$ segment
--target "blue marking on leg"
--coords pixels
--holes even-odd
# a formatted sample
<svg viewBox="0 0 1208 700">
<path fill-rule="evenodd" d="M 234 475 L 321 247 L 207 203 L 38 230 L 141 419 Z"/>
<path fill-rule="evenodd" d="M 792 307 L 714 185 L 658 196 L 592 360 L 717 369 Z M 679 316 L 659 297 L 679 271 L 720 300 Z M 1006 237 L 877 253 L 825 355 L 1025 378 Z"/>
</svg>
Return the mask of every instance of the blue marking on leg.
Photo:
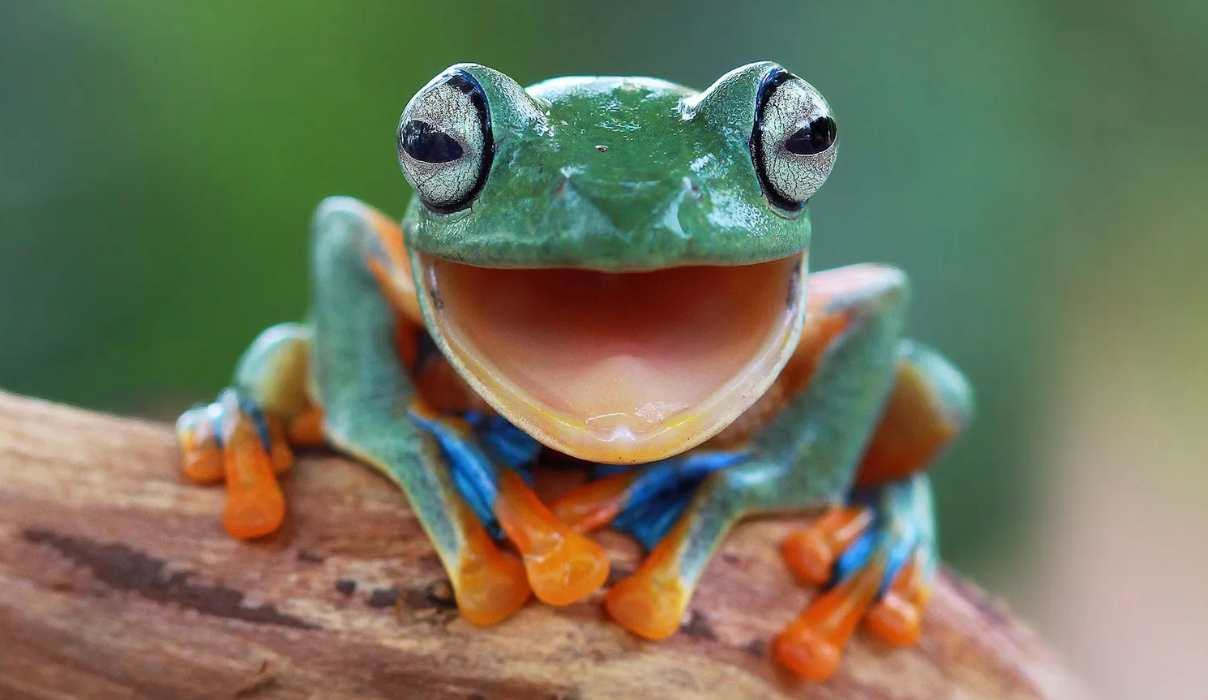
<svg viewBox="0 0 1208 700">
<path fill-rule="evenodd" d="M 873 522 L 857 541 L 837 558 L 830 586 L 843 581 L 868 564 L 875 552 L 882 552 L 885 557 L 885 570 L 877 594 L 878 599 L 884 596 L 899 573 L 922 543 L 922 533 L 915 519 L 915 488 L 910 478 L 853 493 L 849 501 L 871 508 L 874 514 Z"/>
<path fill-rule="evenodd" d="M 699 482 L 688 485 L 682 486 L 663 500 L 660 508 L 655 511 L 654 516 L 648 520 L 644 521 L 645 526 L 639 534 L 643 536 L 639 539 L 648 550 L 652 550 L 667 534 L 688 508 L 694 496 Z"/>
<path fill-rule="evenodd" d="M 879 600 L 887 592 L 900 571 L 912 555 L 915 549 L 918 538 L 908 536 L 904 537 L 895 537 L 887 559 L 886 571 L 876 596 Z"/>
<path fill-rule="evenodd" d="M 589 480 L 594 480 L 632 471 L 647 468 L 650 464 L 615 464 L 593 463 L 589 465 Z"/>
<path fill-rule="evenodd" d="M 223 412 L 220 404 L 216 402 L 206 406 L 205 415 L 199 420 L 204 420 L 209 421 L 212 436 L 218 449 L 225 449 L 225 444 L 222 432 L 222 418 Z"/>
<path fill-rule="evenodd" d="M 916 521 L 919 516 L 916 508 L 918 489 L 913 477 L 885 484 L 883 488 L 882 504 L 886 522 L 886 529 L 892 533 L 893 541 L 888 557 L 886 573 L 877 597 L 882 596 L 887 592 L 893 581 L 920 544 L 922 537 L 921 524 Z M 931 517 L 929 511 L 924 517 Z"/>
<path fill-rule="evenodd" d="M 412 412 L 411 416 L 415 423 L 430 433 L 437 441 L 450 465 L 452 480 L 460 493 L 492 536 L 498 539 L 504 535 L 494 515 L 493 506 L 498 494 L 498 469 L 486 453 L 470 435 L 465 435 L 456 427 L 440 419 L 430 419 Z"/>
<path fill-rule="evenodd" d="M 633 536 L 648 550 L 652 549 L 666 534 L 683 513 L 704 477 L 713 472 L 739 463 L 749 458 L 749 453 L 743 451 L 725 452 L 709 452 L 701 451 L 645 465 L 642 473 L 630 487 L 627 502 L 621 513 L 613 521 L 613 526 Z"/>
<path fill-rule="evenodd" d="M 538 441 L 499 415 L 488 415 L 475 411 L 465 413 L 464 418 L 473 428 L 489 452 L 502 463 L 513 468 L 518 468 L 534 464 L 543 446 Z"/>
<path fill-rule="evenodd" d="M 265 451 L 271 454 L 271 439 L 269 433 L 266 419 L 260 407 L 254 402 L 240 394 L 238 397 L 238 404 L 241 410 L 249 416 L 252 420 Z"/>
<path fill-rule="evenodd" d="M 747 459 L 750 454 L 743 452 L 700 452 L 672 458 L 647 465 L 644 471 L 630 487 L 630 496 L 625 508 L 638 507 L 648 500 L 670 491 L 682 484 L 697 484 L 711 472 L 731 466 Z"/>
<path fill-rule="evenodd" d="M 632 536 L 648 551 L 652 550 L 666 535 L 686 510 L 699 483 L 690 483 L 646 501 L 635 508 L 625 510 L 614 519 L 612 526 Z"/>
<path fill-rule="evenodd" d="M 828 584 L 829 588 L 848 579 L 856 572 L 868 565 L 876 546 L 880 540 L 882 533 L 875 523 L 868 528 L 843 552 L 839 555 L 834 564 L 831 580 Z"/>
</svg>

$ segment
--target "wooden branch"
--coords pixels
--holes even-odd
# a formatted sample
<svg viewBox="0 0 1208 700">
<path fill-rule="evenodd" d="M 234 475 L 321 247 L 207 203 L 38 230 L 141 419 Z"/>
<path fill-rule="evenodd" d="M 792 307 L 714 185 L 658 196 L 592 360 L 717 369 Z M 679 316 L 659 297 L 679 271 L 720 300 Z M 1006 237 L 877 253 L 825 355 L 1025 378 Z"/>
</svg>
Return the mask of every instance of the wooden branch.
<svg viewBox="0 0 1208 700">
<path fill-rule="evenodd" d="M 370 469 L 334 456 L 304 457 L 284 483 L 291 513 L 282 532 L 253 544 L 232 541 L 221 529 L 222 491 L 191 486 L 180 480 L 173 432 L 163 425 L 116 418 L 0 394 L 0 698 L 401 698 L 425 700 L 597 700 L 647 698 L 1037 699 L 1073 697 L 1075 687 L 1034 637 L 974 587 L 945 574 L 929 611 L 923 642 L 914 650 L 893 650 L 859 638 L 848 652 L 840 677 L 822 685 L 797 681 L 775 666 L 767 642 L 804 607 L 811 592 L 793 584 L 779 559 L 778 546 L 789 522 L 748 522 L 733 534 L 710 566 L 681 632 L 667 642 L 647 643 L 608 623 L 598 598 L 559 610 L 533 603 L 501 626 L 477 629 L 458 617 L 444 573 L 400 492 Z M 617 535 L 603 534 L 618 573 L 633 569 L 638 552 Z"/>
</svg>

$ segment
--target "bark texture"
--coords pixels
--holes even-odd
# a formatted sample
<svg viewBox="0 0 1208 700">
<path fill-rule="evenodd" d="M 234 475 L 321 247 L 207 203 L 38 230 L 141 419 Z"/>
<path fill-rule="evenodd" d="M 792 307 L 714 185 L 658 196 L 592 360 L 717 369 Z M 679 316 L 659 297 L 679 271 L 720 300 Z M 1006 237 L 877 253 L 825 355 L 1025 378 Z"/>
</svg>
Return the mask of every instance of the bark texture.
<svg viewBox="0 0 1208 700">
<path fill-rule="evenodd" d="M 797 681 L 776 666 L 768 651 L 770 639 L 805 606 L 813 591 L 794 584 L 778 557 L 779 542 L 794 522 L 748 522 L 731 535 L 706 573 L 681 632 L 667 642 L 645 642 L 607 622 L 599 597 L 560 610 L 532 603 L 502 626 L 477 629 L 459 618 L 444 573 L 399 490 L 368 468 L 329 454 L 304 457 L 284 481 L 290 512 L 283 531 L 252 544 L 233 541 L 221 529 L 222 490 L 188 485 L 178 475 L 179 456 L 169 426 L 118 418 L 0 394 L 0 698 L 410 698 L 426 700 L 628 700 L 636 698 L 1005 699 L 1070 698 L 1078 695 L 1068 676 L 1035 637 L 975 587 L 945 573 L 928 614 L 924 639 L 916 649 L 895 651 L 858 637 L 836 679 L 821 685 Z M 638 551 L 618 535 L 600 536 L 614 554 L 614 577 L 634 568 Z"/>
</svg>

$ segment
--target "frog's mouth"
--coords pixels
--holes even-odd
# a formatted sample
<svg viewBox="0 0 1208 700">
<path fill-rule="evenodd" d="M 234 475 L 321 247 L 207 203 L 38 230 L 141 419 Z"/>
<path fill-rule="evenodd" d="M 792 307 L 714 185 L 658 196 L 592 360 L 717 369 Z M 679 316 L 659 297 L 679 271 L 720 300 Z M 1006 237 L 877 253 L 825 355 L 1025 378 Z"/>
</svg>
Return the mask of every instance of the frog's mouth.
<svg viewBox="0 0 1208 700">
<path fill-rule="evenodd" d="M 744 266 L 688 266 L 641 272 L 613 273 L 579 269 L 497 269 L 472 266 L 421 255 L 417 261 L 423 280 L 423 300 L 438 342 L 459 372 L 498 412 L 548 446 L 578 458 L 602 463 L 635 463 L 663 459 L 699 444 L 722 430 L 766 391 L 795 349 L 804 317 L 806 255 L 802 253 L 781 259 Z"/>
</svg>

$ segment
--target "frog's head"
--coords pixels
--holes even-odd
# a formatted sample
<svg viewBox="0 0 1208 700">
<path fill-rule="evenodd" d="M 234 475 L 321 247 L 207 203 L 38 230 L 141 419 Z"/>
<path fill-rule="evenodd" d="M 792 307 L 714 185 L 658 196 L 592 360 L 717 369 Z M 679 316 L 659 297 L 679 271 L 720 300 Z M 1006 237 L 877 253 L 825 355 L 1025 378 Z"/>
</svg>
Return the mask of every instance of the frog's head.
<svg viewBox="0 0 1208 700">
<path fill-rule="evenodd" d="M 525 89 L 503 74 L 473 63 L 453 66 L 426 85 L 404 109 L 398 130 L 398 153 L 403 171 L 416 192 L 403 223 L 422 310 L 432 336 L 462 376 L 501 414 L 549 446 L 590 461 L 621 463 L 652 461 L 681 452 L 720 432 L 767 390 L 796 347 L 804 320 L 806 255 L 811 233 L 806 203 L 826 178 L 834 161 L 836 129 L 826 102 L 812 86 L 773 63 L 756 63 L 729 72 L 703 93 L 650 78 L 578 77 L 553 79 Z"/>
</svg>

